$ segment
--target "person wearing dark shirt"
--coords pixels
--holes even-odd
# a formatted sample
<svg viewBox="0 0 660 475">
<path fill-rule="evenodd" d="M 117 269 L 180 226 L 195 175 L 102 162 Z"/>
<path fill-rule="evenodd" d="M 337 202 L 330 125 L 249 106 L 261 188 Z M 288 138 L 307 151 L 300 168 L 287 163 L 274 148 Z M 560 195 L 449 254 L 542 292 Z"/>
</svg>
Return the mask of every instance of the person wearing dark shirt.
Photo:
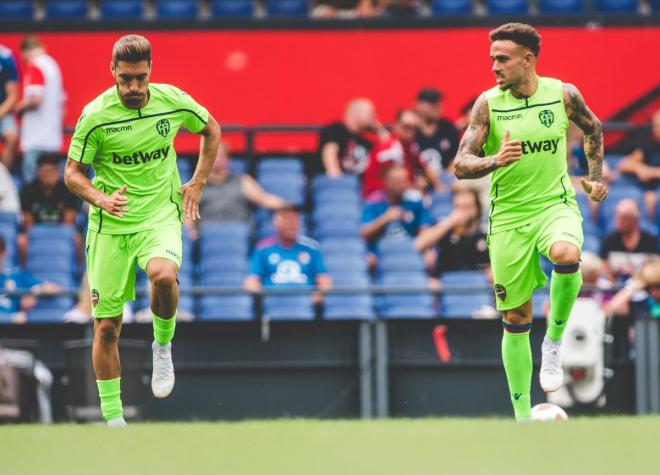
<svg viewBox="0 0 660 475">
<path fill-rule="evenodd" d="M 453 196 L 453 211 L 448 217 L 432 226 L 424 233 L 418 236 L 415 243 L 418 250 L 423 251 L 435 246 L 438 252 L 438 256 L 433 274 L 438 276 L 445 272 L 452 271 L 479 270 L 484 269 L 488 266 L 489 258 L 485 235 L 479 228 L 482 212 L 478 195 L 475 191 L 464 189 L 456 192 Z"/>
<path fill-rule="evenodd" d="M 628 280 L 624 288 L 617 293 L 608 304 L 608 313 L 615 315 L 626 316 L 643 316 L 649 318 L 660 318 L 660 257 L 656 256 L 651 256 L 642 265 L 641 269 L 635 276 Z"/>
<path fill-rule="evenodd" d="M 374 144 L 368 135 L 375 133 L 385 136 L 386 132 L 377 121 L 373 103 L 367 99 L 354 99 L 347 106 L 343 121 L 330 124 L 320 130 L 319 147 L 320 163 L 328 176 L 337 177 L 345 173 L 350 174 L 361 174 L 367 165 L 369 153 Z M 310 170 L 313 174 L 319 170 Z"/>
<path fill-rule="evenodd" d="M 601 243 L 600 256 L 605 262 L 612 277 L 617 278 L 626 278 L 633 275 L 640 267 L 649 254 L 660 254 L 656 236 L 651 235 L 640 228 L 640 210 L 638 204 L 632 199 L 624 199 L 618 203 L 615 213 L 615 231 L 605 237 Z"/>
<path fill-rule="evenodd" d="M 439 177 L 441 169 L 449 169 L 457 151 L 459 141 L 458 132 L 453 123 L 442 117 L 442 93 L 434 88 L 423 88 L 417 95 L 416 109 L 421 119 L 417 133 L 417 142 L 420 148 L 422 160 L 435 171 Z"/>
<path fill-rule="evenodd" d="M 651 133 L 649 137 L 641 141 L 641 146 L 636 149 L 629 155 L 623 158 L 618 165 L 618 170 L 623 173 L 635 176 L 641 187 L 645 190 L 644 199 L 647 211 L 648 210 L 650 219 L 654 219 L 657 202 L 657 190 L 660 186 L 660 108 L 652 115 L 651 128 Z"/>
<path fill-rule="evenodd" d="M 37 164 L 37 177 L 35 181 L 25 186 L 21 192 L 20 198 L 22 211 L 23 232 L 18 236 L 18 248 L 23 263 L 27 252 L 27 233 L 34 224 L 57 224 L 76 225 L 77 199 L 66 187 L 61 177 L 58 157 L 54 154 L 44 153 L 39 158 Z M 76 238 L 79 255 L 81 255 L 81 236 L 77 233 Z"/>
</svg>

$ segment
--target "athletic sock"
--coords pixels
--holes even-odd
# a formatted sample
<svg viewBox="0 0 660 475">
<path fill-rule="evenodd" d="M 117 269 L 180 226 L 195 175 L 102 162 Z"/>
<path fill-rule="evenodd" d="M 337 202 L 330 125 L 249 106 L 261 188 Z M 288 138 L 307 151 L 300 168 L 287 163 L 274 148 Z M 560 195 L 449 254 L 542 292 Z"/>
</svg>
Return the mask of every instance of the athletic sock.
<svg viewBox="0 0 660 475">
<path fill-rule="evenodd" d="M 123 417 L 123 410 L 121 398 L 121 391 L 120 387 L 121 377 L 109 380 L 96 380 L 97 384 L 101 403 L 101 409 L 103 417 L 106 421 L 117 418 Z"/>
<path fill-rule="evenodd" d="M 503 322 L 504 328 L 502 343 L 502 357 L 516 420 L 523 420 L 531 418 L 531 400 L 530 396 L 532 372 L 532 358 L 529 335 L 532 324 L 518 325 L 513 325 Z"/>
<path fill-rule="evenodd" d="M 550 289 L 550 316 L 546 336 L 549 340 L 560 341 L 564 331 L 573 306 L 577 298 L 582 282 L 582 275 L 579 267 L 579 263 L 566 265 L 555 265 L 552 274 Z"/>
<path fill-rule="evenodd" d="M 153 320 L 153 326 L 154 340 L 162 346 L 167 345 L 172 339 L 175 333 L 176 319 L 176 311 L 172 318 L 168 319 L 163 319 L 152 312 Z"/>
</svg>

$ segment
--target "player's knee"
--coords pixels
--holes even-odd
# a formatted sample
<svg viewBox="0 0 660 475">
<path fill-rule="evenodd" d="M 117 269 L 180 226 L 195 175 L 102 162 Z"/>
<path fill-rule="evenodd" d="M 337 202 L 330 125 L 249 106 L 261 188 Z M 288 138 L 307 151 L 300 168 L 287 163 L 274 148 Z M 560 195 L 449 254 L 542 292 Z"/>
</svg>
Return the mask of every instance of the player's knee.
<svg viewBox="0 0 660 475">
<path fill-rule="evenodd" d="M 578 263 L 580 259 L 580 252 L 578 247 L 573 244 L 566 242 L 555 242 L 550 249 L 550 258 L 554 265 L 555 264 L 565 265 Z"/>
<path fill-rule="evenodd" d="M 162 289 L 168 289 L 174 287 L 177 283 L 177 273 L 175 269 L 171 267 L 167 266 L 163 266 L 154 270 L 154 272 L 150 275 L 150 279 L 153 286 Z"/>
<path fill-rule="evenodd" d="M 504 311 L 504 315 L 503 318 L 506 323 L 513 326 L 524 325 L 530 323 L 532 319 L 532 316 L 527 314 L 527 312 L 524 306 L 522 306 L 517 308 L 509 310 Z"/>
<path fill-rule="evenodd" d="M 96 329 L 95 336 L 98 342 L 104 346 L 111 346 L 116 345 L 119 339 L 119 328 L 117 324 L 110 319 L 101 319 L 98 324 Z"/>
</svg>

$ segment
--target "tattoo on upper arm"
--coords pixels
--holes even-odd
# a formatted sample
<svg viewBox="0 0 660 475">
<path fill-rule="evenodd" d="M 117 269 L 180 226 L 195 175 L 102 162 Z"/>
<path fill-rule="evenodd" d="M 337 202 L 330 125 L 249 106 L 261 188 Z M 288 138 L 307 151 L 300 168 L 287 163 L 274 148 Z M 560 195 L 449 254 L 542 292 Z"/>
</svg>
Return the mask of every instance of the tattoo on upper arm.
<svg viewBox="0 0 660 475">
<path fill-rule="evenodd" d="M 575 123 L 584 133 L 584 149 L 589 167 L 589 179 L 593 181 L 602 182 L 603 140 L 602 125 L 600 121 L 586 105 L 582 96 L 576 87 L 571 84 L 564 83 L 564 99 L 565 105 L 569 119 Z"/>
<path fill-rule="evenodd" d="M 486 175 L 492 171 L 492 167 L 489 162 L 480 156 L 489 131 L 489 112 L 487 98 L 482 94 L 477 100 L 473 107 L 469 124 L 460 142 L 455 161 L 455 173 L 458 178 L 478 178 Z"/>
</svg>

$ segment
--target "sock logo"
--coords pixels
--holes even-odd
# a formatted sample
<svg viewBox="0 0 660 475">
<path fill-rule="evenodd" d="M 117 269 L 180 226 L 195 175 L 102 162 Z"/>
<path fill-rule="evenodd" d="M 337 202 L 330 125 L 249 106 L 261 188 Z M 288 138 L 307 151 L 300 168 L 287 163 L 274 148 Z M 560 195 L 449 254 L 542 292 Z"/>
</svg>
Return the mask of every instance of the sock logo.
<svg viewBox="0 0 660 475">
<path fill-rule="evenodd" d="M 505 301 L 507 295 L 506 290 L 504 286 L 500 284 L 495 284 L 494 289 L 497 296 L 499 298 L 503 301 Z"/>
<path fill-rule="evenodd" d="M 98 290 L 94 289 L 93 288 L 90 292 L 90 297 L 93 307 L 96 307 L 99 301 L 99 294 Z"/>
<path fill-rule="evenodd" d="M 519 400 L 522 394 L 520 393 L 513 393 L 513 397 L 515 401 Z"/>
<path fill-rule="evenodd" d="M 560 326 L 565 323 L 565 320 L 556 320 L 554 321 L 556 325 Z"/>
</svg>

